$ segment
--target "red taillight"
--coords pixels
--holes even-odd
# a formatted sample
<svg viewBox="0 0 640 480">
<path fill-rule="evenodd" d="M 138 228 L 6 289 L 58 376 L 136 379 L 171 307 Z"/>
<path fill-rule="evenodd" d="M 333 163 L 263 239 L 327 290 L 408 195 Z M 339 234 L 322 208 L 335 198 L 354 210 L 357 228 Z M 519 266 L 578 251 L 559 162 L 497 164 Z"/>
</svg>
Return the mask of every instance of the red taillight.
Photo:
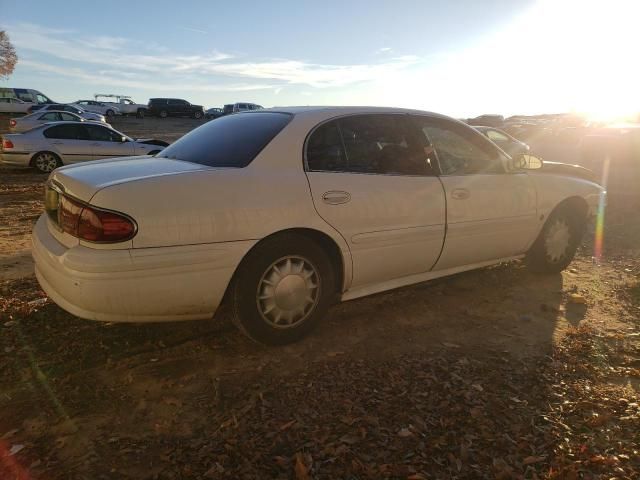
<svg viewBox="0 0 640 480">
<path fill-rule="evenodd" d="M 2 143 L 3 149 L 9 149 L 14 148 L 14 144 L 9 140 L 4 138 Z"/>
<path fill-rule="evenodd" d="M 135 226 L 131 220 L 126 217 L 113 212 L 92 209 L 86 206 L 81 213 L 80 220 L 78 227 L 78 237 L 93 242 L 114 242 L 123 241 L 132 238 L 135 232 Z"/>
<path fill-rule="evenodd" d="M 9 122 L 9 123 L 11 127 L 15 127 L 17 123 L 16 120 L 12 119 Z"/>
<path fill-rule="evenodd" d="M 72 200 L 62 195 L 58 216 L 58 224 L 63 231 L 78 238 L 92 242 L 109 243 L 119 242 L 131 239 L 135 235 L 136 229 L 134 222 L 129 218 L 121 214 L 114 212 L 98 209 Z"/>
</svg>

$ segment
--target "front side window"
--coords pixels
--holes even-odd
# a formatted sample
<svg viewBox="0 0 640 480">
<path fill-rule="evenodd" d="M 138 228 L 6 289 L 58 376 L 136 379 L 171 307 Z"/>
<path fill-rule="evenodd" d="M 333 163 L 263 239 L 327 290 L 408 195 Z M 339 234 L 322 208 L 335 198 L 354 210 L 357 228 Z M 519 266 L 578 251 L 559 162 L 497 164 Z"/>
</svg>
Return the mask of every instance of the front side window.
<svg viewBox="0 0 640 480">
<path fill-rule="evenodd" d="M 212 122 L 209 122 L 190 132 L 162 151 L 157 157 L 186 161 L 212 167 L 230 167 L 241 168 L 247 166 L 288 123 L 293 118 L 290 114 L 275 112 L 257 112 L 244 115 L 234 115 L 224 116 Z"/>
<path fill-rule="evenodd" d="M 51 103 L 51 100 L 47 97 L 41 94 L 37 94 L 36 96 L 38 104 L 44 104 Z"/>
<path fill-rule="evenodd" d="M 64 121 L 74 121 L 78 120 L 78 117 L 72 114 L 64 112 L 59 114 L 61 119 Z"/>
<path fill-rule="evenodd" d="M 358 115 L 341 118 L 323 125 L 313 132 L 307 144 L 307 165 L 310 170 L 337 171 L 376 174 L 416 175 L 427 175 L 431 173 L 428 154 L 422 143 L 417 140 L 406 115 L 390 115 Z"/>
<path fill-rule="evenodd" d="M 58 125 L 46 129 L 43 133 L 46 138 L 55 139 L 87 140 L 89 140 L 89 136 L 88 133 L 84 127 L 80 125 L 66 124 Z"/>
<path fill-rule="evenodd" d="M 91 140 L 97 141 L 110 142 L 122 142 L 122 135 L 107 128 L 95 125 L 86 125 Z"/>
<path fill-rule="evenodd" d="M 53 121 L 58 121 L 59 119 L 58 113 L 54 112 L 48 112 L 39 117 L 40 120 Z"/>
<path fill-rule="evenodd" d="M 417 117 L 417 122 L 424 135 L 435 148 L 439 162 L 441 173 L 445 175 L 458 175 L 492 173 L 505 173 L 500 152 L 487 141 L 483 141 L 480 136 L 471 131 L 466 131 L 468 127 L 460 126 L 452 123 Z"/>
<path fill-rule="evenodd" d="M 509 143 L 509 139 L 507 136 L 496 130 L 487 130 L 487 137 L 491 140 L 497 143 L 500 143 L 505 144 Z"/>
</svg>

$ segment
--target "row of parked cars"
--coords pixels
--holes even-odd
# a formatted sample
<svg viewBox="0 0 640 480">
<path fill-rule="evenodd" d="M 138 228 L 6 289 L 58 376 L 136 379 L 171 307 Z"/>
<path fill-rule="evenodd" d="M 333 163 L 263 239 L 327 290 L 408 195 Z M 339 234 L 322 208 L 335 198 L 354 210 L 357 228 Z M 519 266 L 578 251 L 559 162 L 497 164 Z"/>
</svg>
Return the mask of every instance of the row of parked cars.
<svg viewBox="0 0 640 480">
<path fill-rule="evenodd" d="M 186 100 L 177 98 L 151 98 L 147 104 L 136 103 L 130 96 L 111 94 L 95 94 L 93 100 L 79 100 L 70 104 L 66 104 L 90 113 L 98 114 L 111 119 L 117 115 L 135 115 L 141 119 L 146 115 L 153 115 L 162 118 L 173 116 L 214 119 L 227 114 L 262 109 L 263 107 L 254 103 L 242 102 L 227 104 L 222 108 L 215 107 L 205 110 L 203 106 L 190 103 Z M 48 105 L 61 105 L 40 92 L 32 89 L 8 88 L 0 88 L 0 113 L 33 113 L 44 108 Z"/>
</svg>

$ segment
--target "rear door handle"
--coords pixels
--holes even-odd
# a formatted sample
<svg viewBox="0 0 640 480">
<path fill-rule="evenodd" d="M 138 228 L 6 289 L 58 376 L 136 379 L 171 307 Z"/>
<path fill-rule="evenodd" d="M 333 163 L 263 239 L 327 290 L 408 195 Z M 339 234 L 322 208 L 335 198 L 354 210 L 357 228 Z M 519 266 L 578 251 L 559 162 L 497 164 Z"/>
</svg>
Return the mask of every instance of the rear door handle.
<svg viewBox="0 0 640 480">
<path fill-rule="evenodd" d="M 54 145 L 61 145 L 65 142 L 50 142 Z"/>
<path fill-rule="evenodd" d="M 470 190 L 458 188 L 460 189 L 454 189 L 451 194 L 451 198 L 461 200 L 467 199 L 471 196 L 469 191 Z"/>
<path fill-rule="evenodd" d="M 328 191 L 323 194 L 322 198 L 325 203 L 333 205 L 342 204 L 346 203 L 350 201 L 351 197 L 350 193 L 343 191 Z"/>
</svg>

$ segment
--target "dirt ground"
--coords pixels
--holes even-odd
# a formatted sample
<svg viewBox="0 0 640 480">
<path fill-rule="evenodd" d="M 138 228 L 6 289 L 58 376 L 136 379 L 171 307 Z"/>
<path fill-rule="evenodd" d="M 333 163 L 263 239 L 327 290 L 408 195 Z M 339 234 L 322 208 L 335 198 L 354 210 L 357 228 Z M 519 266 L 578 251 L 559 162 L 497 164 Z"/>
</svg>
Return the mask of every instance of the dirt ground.
<svg viewBox="0 0 640 480">
<path fill-rule="evenodd" d="M 0 167 L 0 479 L 311 478 L 322 479 L 401 478 L 414 480 L 444 478 L 640 479 L 640 214 L 611 217 L 624 220 L 606 223 L 604 256 L 594 263 L 592 234 L 587 237 L 570 269 L 558 275 L 534 275 L 518 262 L 483 269 L 334 306 L 322 326 L 308 338 L 290 347 L 270 348 L 254 344 L 234 330 L 223 317 L 210 321 L 147 325 L 95 323 L 78 319 L 48 301 L 34 279 L 29 250 L 30 229 L 42 208 L 42 175 Z M 114 125 L 132 137 L 152 136 L 172 141 L 201 122 L 193 120 L 123 119 Z"/>
</svg>

